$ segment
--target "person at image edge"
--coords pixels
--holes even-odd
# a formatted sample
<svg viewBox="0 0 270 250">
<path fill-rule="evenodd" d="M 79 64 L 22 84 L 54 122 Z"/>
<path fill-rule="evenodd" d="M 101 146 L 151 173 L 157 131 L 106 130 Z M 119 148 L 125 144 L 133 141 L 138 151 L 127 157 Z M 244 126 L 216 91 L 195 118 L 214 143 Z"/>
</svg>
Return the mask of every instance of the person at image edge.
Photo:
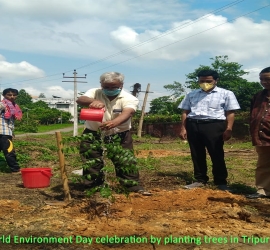
<svg viewBox="0 0 270 250">
<path fill-rule="evenodd" d="M 14 136 L 14 126 L 15 120 L 22 120 L 22 112 L 19 106 L 15 102 L 18 95 L 18 89 L 8 88 L 3 91 L 3 95 L 4 99 L 0 103 L 1 120 L 0 135 L 0 150 L 2 150 L 5 157 L 7 163 L 10 169 L 11 173 L 20 173 L 20 167 L 17 161 L 14 146 L 12 140 Z"/>
<path fill-rule="evenodd" d="M 270 198 L 270 134 L 270 66 L 262 70 L 259 75 L 261 84 L 264 89 L 254 95 L 251 101 L 250 114 L 250 132 L 252 139 L 252 143 L 256 150 L 258 157 L 255 173 L 255 183 L 257 188 L 257 192 L 246 196 L 250 199 L 265 198 Z"/>
</svg>

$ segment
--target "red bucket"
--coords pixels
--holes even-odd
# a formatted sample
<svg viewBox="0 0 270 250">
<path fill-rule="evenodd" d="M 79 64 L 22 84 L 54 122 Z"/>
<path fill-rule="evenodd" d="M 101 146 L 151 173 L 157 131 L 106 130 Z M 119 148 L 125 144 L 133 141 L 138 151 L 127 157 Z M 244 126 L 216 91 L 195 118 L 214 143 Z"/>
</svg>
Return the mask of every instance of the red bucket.
<svg viewBox="0 0 270 250">
<path fill-rule="evenodd" d="M 81 109 L 80 116 L 80 120 L 88 120 L 93 121 L 102 122 L 104 114 L 104 109 L 98 109 L 93 108 L 89 109 Z"/>
<path fill-rule="evenodd" d="M 42 188 L 50 186 L 50 179 L 52 175 L 51 170 L 51 168 L 23 168 L 25 169 L 21 169 L 23 183 L 25 188 Z"/>
</svg>

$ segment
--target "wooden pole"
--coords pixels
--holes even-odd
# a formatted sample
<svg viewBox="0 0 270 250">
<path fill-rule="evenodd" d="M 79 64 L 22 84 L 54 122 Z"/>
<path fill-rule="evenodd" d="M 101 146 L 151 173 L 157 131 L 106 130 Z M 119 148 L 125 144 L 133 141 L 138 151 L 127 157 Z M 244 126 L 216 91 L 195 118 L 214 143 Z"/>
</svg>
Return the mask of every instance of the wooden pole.
<svg viewBox="0 0 270 250">
<path fill-rule="evenodd" d="M 59 162 L 61 172 L 61 176 L 63 185 L 64 195 L 64 201 L 70 201 L 71 199 L 71 197 L 68 182 L 68 178 L 66 172 L 65 165 L 65 161 L 63 151 L 62 138 L 61 134 L 58 130 L 58 132 L 55 132 L 57 143 L 58 150 Z"/>
<path fill-rule="evenodd" d="M 146 104 L 149 91 L 150 87 L 150 85 L 148 82 L 147 88 L 146 90 L 144 99 L 142 108 L 141 115 L 138 127 L 137 136 L 140 138 L 141 137 L 143 122 L 144 115 Z"/>
</svg>

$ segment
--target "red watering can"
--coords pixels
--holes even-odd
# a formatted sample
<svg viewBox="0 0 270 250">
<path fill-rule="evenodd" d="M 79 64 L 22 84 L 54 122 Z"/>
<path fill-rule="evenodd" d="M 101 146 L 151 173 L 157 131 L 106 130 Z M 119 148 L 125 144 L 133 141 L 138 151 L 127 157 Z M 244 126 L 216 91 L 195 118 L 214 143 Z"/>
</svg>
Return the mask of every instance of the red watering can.
<svg viewBox="0 0 270 250">
<path fill-rule="evenodd" d="M 87 109 L 81 109 L 80 116 L 80 120 L 86 120 L 93 121 L 102 122 L 105 110 L 104 109 L 100 109 L 91 108 Z"/>
</svg>

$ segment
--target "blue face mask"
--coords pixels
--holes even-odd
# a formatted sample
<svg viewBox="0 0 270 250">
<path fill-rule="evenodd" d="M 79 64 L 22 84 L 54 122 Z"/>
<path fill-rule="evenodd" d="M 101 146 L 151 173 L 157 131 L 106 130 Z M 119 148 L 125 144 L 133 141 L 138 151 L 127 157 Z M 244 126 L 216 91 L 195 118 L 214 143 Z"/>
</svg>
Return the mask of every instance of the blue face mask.
<svg viewBox="0 0 270 250">
<path fill-rule="evenodd" d="M 103 93 L 107 96 L 114 96 L 118 95 L 121 91 L 121 89 L 117 89 L 113 90 L 102 89 Z"/>
</svg>

